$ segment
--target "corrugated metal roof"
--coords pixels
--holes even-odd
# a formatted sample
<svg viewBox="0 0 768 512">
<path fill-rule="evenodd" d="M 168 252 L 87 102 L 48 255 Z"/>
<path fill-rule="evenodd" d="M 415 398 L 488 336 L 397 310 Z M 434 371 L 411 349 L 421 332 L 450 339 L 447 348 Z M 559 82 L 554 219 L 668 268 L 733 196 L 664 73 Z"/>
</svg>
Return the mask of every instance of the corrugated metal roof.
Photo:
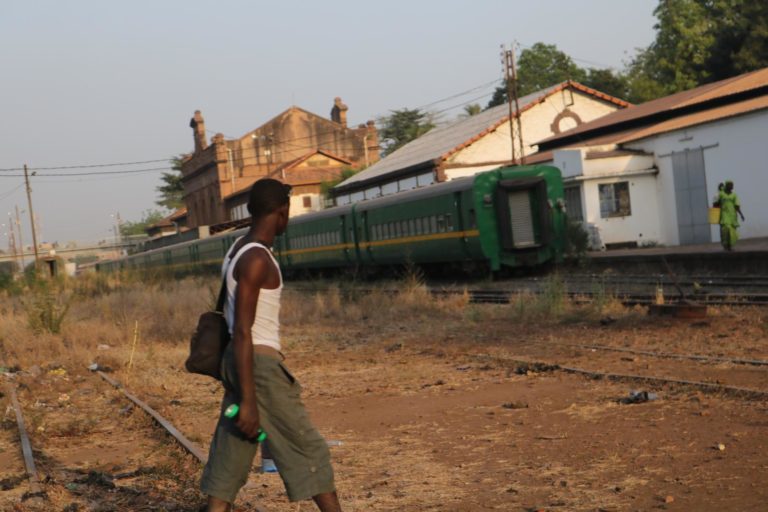
<svg viewBox="0 0 768 512">
<path fill-rule="evenodd" d="M 616 111 L 562 133 L 541 141 L 537 144 L 546 148 L 557 147 L 557 142 L 561 140 L 571 140 L 575 138 L 590 138 L 589 132 L 604 131 L 612 126 L 633 122 L 640 123 L 642 119 L 656 115 L 660 113 L 690 107 L 697 104 L 745 92 L 768 85 L 768 67 L 750 73 L 705 85 L 624 109 Z M 614 137 L 609 135 L 609 139 Z"/>
<path fill-rule="evenodd" d="M 686 115 L 672 119 L 646 127 L 635 130 L 627 134 L 623 134 L 617 141 L 617 143 L 623 143 L 637 140 L 651 136 L 692 126 L 706 123 L 751 112 L 768 108 L 768 96 L 763 96 L 732 104 Z"/>
<path fill-rule="evenodd" d="M 443 158 L 464 147 L 489 132 L 497 128 L 508 120 L 509 110 L 507 103 L 484 111 L 476 115 L 433 129 L 424 135 L 400 148 L 375 164 L 351 177 L 335 188 L 340 189 L 370 181 L 393 172 L 416 167 Z M 630 105 L 624 101 L 586 87 L 571 81 L 561 83 L 525 96 L 519 99 L 522 112 L 550 95 L 563 89 L 570 87 L 598 97 L 603 100 L 625 107 Z"/>
</svg>

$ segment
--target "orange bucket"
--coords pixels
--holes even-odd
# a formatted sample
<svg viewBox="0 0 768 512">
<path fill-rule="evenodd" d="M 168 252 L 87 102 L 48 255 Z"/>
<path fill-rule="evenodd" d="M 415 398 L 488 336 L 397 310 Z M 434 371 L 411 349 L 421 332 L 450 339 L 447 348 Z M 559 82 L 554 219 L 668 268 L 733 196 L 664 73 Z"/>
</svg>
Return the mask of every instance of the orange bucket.
<svg viewBox="0 0 768 512">
<path fill-rule="evenodd" d="M 719 224 L 720 220 L 720 216 L 721 210 L 719 207 L 711 207 L 708 211 L 708 219 L 710 224 Z"/>
</svg>

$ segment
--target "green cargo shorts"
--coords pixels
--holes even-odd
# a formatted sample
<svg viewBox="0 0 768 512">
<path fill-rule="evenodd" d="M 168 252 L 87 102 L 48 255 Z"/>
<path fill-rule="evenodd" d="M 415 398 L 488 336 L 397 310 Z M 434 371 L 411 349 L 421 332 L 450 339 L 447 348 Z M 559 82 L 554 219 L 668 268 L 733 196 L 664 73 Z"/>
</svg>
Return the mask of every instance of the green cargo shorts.
<svg viewBox="0 0 768 512">
<path fill-rule="evenodd" d="M 312 425 L 300 398 L 301 386 L 279 359 L 264 354 L 254 354 L 254 380 L 261 427 L 267 434 L 269 448 L 291 501 L 298 501 L 308 499 L 316 495 L 335 491 L 333 472 L 330 461 L 330 454 L 326 441 Z M 225 390 L 218 422 L 209 451 L 209 457 L 202 476 L 201 487 L 202 493 L 233 503 L 239 490 L 246 483 L 258 446 L 255 440 L 246 439 L 237 427 L 234 420 L 225 417 L 223 413 L 228 406 L 241 400 L 232 343 L 225 352 L 222 362 L 222 378 Z"/>
</svg>

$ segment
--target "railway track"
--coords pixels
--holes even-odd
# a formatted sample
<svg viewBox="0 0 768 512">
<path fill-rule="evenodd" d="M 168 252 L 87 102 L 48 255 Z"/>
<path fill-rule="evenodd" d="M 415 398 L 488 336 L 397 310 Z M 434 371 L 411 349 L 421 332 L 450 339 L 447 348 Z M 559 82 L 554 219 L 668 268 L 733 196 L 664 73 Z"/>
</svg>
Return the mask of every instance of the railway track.
<svg viewBox="0 0 768 512">
<path fill-rule="evenodd" d="M 629 382 L 656 387 L 684 388 L 757 400 L 768 400 L 768 360 L 704 355 L 681 352 L 661 351 L 648 347 L 631 347 L 551 341 L 535 341 L 521 344 L 509 355 L 477 355 L 478 360 L 491 360 L 508 367 L 512 367 L 515 373 L 556 371 L 585 376 L 590 378 Z"/>
<path fill-rule="evenodd" d="M 11 500 L 22 501 L 33 510 L 62 510 L 80 510 L 89 503 L 98 503 L 98 510 L 197 510 L 196 506 L 187 504 L 180 489 L 165 496 L 154 487 L 160 479 L 159 487 L 169 490 L 177 487 L 185 468 L 190 473 L 185 477 L 196 486 L 198 467 L 208 459 L 204 451 L 180 432 L 173 424 L 111 377 L 99 371 L 99 376 L 122 395 L 105 400 L 112 408 L 105 417 L 121 418 L 102 431 L 94 424 L 91 431 L 81 424 L 82 416 L 88 416 L 104 406 L 101 402 L 89 410 L 87 401 L 93 394 L 92 381 L 58 396 L 59 406 L 65 403 L 72 406 L 81 417 L 59 425 L 51 424 L 36 411 L 31 412 L 39 439 L 45 436 L 48 443 L 30 436 L 30 424 L 27 420 L 14 383 L 8 384 L 6 393 L 16 418 L 17 437 L 26 472 L 27 489 L 21 497 L 14 495 Z M 188 464 L 173 455 L 177 445 L 194 458 L 194 464 Z M 20 468 L 5 481 L 7 487 L 20 487 L 23 479 L 19 475 Z M 35 397 L 33 407 L 48 407 L 48 397 Z M 248 510 L 266 512 L 265 507 L 251 499 Z M 134 408 L 152 419 L 132 418 Z M 75 393 L 88 389 L 86 404 Z M 60 416 L 67 413 L 56 406 L 55 411 Z M 167 446 L 167 439 L 173 440 L 173 445 Z M 196 495 L 187 499 L 200 500 Z M 160 431 L 168 436 L 157 436 Z M 9 432 L 7 423 L 3 432 Z M 115 428 L 122 423 L 124 428 Z"/>
</svg>

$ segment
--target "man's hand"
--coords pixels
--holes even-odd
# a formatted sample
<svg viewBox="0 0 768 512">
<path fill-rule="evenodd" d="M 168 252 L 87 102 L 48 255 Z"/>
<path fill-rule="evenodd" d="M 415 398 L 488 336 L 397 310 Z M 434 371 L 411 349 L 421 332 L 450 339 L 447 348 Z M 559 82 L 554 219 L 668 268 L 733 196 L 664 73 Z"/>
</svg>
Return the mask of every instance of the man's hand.
<svg viewBox="0 0 768 512">
<path fill-rule="evenodd" d="M 260 426 L 260 419 L 258 409 L 255 402 L 245 401 L 241 403 L 236 423 L 236 425 L 245 436 L 250 439 L 256 437 Z"/>
</svg>

